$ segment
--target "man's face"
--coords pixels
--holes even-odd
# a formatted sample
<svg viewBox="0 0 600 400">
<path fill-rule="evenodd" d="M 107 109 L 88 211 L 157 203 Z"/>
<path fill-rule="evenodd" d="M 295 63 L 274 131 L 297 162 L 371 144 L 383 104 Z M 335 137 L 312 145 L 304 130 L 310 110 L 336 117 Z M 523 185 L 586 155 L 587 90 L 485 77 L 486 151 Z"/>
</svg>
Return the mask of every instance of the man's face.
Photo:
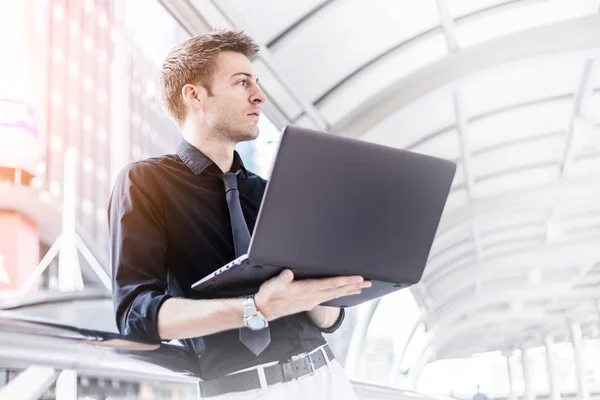
<svg viewBox="0 0 600 400">
<path fill-rule="evenodd" d="M 260 112 L 260 106 L 266 99 L 264 94 L 257 84 L 258 80 L 253 74 L 250 60 L 241 53 L 231 52 L 223 52 L 218 55 L 210 93 L 203 94 L 203 123 L 212 134 L 222 139 L 237 142 L 252 140 L 258 136 L 258 123 Z"/>
</svg>

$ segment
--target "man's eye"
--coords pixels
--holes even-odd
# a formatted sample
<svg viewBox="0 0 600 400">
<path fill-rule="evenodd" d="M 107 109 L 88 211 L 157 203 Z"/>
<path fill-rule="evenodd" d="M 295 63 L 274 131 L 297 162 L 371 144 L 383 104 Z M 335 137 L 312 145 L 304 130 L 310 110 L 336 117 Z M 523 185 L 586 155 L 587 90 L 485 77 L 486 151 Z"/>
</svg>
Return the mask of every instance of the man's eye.
<svg viewBox="0 0 600 400">
<path fill-rule="evenodd" d="M 239 81 L 238 80 L 238 85 L 245 86 L 246 86 L 247 82 L 248 81 L 244 79 Z"/>
</svg>

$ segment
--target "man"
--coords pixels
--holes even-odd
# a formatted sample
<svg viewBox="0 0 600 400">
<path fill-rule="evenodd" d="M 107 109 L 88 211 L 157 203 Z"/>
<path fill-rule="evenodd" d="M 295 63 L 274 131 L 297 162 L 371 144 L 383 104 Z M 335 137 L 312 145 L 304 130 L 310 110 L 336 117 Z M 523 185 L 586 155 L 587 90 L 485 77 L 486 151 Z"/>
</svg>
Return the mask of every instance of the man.
<svg viewBox="0 0 600 400">
<path fill-rule="evenodd" d="M 179 126 L 183 139 L 175 154 L 143 160 L 127 166 L 119 174 L 111 196 L 109 219 L 112 252 L 113 294 L 117 324 L 121 333 L 147 341 L 157 342 L 178 339 L 198 357 L 202 381 L 200 385 L 203 397 L 219 397 L 234 392 L 242 398 L 274 398 L 351 399 L 355 397 L 349 383 L 322 336 L 322 332 L 332 332 L 340 326 L 344 316 L 343 310 L 318 305 L 334 298 L 358 293 L 371 284 L 357 276 L 295 281 L 291 270 L 287 270 L 263 284 L 255 295 L 242 298 L 222 298 L 191 290 L 191 284 L 239 256 L 240 222 L 246 232 L 252 232 L 267 182 L 246 169 L 234 147 L 240 142 L 257 138 L 260 106 L 266 99 L 253 72 L 250 60 L 258 51 L 258 46 L 242 32 L 222 30 L 189 39 L 171 51 L 163 64 L 161 86 L 165 109 Z M 253 326 L 249 321 L 263 321 L 267 328 Z M 267 346 L 254 350 L 256 343 L 261 341 Z"/>
</svg>

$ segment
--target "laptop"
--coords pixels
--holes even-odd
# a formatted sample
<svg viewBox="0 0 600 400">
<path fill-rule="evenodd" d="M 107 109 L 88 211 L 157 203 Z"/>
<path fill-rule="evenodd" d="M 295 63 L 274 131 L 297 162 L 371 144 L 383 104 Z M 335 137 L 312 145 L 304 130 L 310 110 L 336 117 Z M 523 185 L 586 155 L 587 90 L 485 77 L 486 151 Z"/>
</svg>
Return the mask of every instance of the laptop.
<svg viewBox="0 0 600 400">
<path fill-rule="evenodd" d="M 359 275 L 372 282 L 372 286 L 362 290 L 361 294 L 342 297 L 322 304 L 328 306 L 351 307 L 413 285 L 421 279 L 456 170 L 456 164 L 443 159 L 289 125 L 283 132 L 270 179 L 265 192 L 247 253 L 193 284 L 193 289 L 222 296 L 237 296 L 256 293 L 263 282 L 277 275 L 285 268 L 292 269 L 296 279 Z"/>
</svg>

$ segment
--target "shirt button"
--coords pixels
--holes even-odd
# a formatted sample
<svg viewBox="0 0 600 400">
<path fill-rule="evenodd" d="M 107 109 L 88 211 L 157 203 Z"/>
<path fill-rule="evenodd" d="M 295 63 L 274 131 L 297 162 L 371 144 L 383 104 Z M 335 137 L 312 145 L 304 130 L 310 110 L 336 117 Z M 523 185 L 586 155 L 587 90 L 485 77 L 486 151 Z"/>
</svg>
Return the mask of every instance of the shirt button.
<svg viewBox="0 0 600 400">
<path fill-rule="evenodd" d="M 295 339 L 292 341 L 293 345 L 298 345 L 299 343 L 300 342 L 296 339 Z"/>
</svg>

